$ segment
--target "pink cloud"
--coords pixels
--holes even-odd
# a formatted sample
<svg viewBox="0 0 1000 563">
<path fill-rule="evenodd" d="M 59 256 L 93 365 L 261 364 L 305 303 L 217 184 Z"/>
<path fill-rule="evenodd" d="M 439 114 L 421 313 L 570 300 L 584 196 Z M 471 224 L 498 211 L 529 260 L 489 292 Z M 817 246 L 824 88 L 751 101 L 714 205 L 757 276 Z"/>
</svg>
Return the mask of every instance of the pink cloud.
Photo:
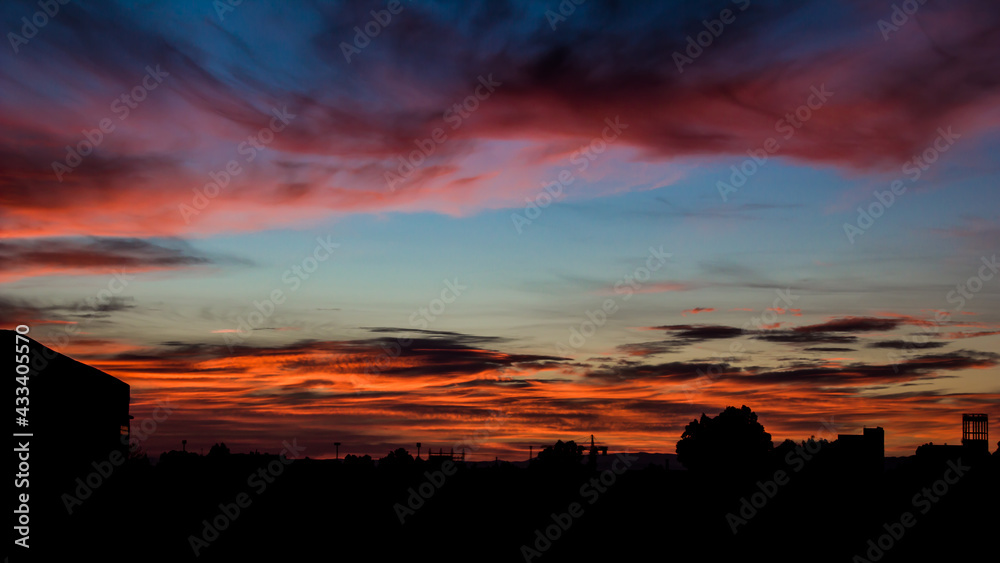
<svg viewBox="0 0 1000 563">
<path fill-rule="evenodd" d="M 689 314 L 695 315 L 697 314 L 714 312 L 717 309 L 713 308 L 697 307 L 695 308 L 686 310 L 682 312 L 682 316 L 686 316 Z"/>
</svg>

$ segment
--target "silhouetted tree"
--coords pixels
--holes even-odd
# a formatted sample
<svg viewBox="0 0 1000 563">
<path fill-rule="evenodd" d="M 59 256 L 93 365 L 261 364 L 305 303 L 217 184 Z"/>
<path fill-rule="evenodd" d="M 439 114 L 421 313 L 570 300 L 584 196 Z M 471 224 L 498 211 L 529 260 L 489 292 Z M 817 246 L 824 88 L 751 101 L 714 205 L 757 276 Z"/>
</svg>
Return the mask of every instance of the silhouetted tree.
<svg viewBox="0 0 1000 563">
<path fill-rule="evenodd" d="M 413 456 L 408 453 L 406 449 L 402 448 L 398 448 L 395 450 L 389 452 L 387 456 L 384 457 L 379 460 L 379 466 L 402 467 L 411 465 L 415 462 Z"/>
<path fill-rule="evenodd" d="M 370 455 L 359 456 L 352 454 L 348 454 L 344 459 L 345 465 L 363 467 L 374 467 L 374 462 Z"/>
<path fill-rule="evenodd" d="M 563 442 L 559 440 L 552 446 L 546 446 L 543 450 L 539 452 L 536 459 L 539 466 L 552 468 L 563 467 L 570 467 L 579 466 L 583 457 L 581 452 L 575 441 Z"/>
<path fill-rule="evenodd" d="M 129 445 L 127 461 L 131 467 L 147 467 L 151 466 L 147 454 L 141 447 L 137 441 Z"/>
<path fill-rule="evenodd" d="M 928 442 L 917 447 L 915 451 L 915 456 L 925 456 L 929 454 L 933 450 L 934 446 L 933 442 Z"/>
<path fill-rule="evenodd" d="M 771 436 L 757 420 L 757 415 L 744 405 L 740 408 L 729 406 L 716 417 L 709 418 L 703 413 L 700 420 L 694 420 L 687 425 L 676 447 L 677 460 L 690 470 L 714 473 L 719 472 L 729 473 L 752 470 L 763 466 L 773 448 Z"/>
<path fill-rule="evenodd" d="M 223 441 L 212 446 L 208 455 L 213 457 L 218 456 L 226 456 L 230 454 L 230 450 L 224 443 Z"/>
</svg>

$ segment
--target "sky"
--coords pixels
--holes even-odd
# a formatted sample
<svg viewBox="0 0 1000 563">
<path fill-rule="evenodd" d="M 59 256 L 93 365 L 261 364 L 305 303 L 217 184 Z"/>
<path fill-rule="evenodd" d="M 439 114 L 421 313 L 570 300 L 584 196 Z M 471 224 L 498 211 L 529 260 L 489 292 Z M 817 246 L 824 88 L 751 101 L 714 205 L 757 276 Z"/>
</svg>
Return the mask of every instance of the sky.
<svg viewBox="0 0 1000 563">
<path fill-rule="evenodd" d="M 0 49 L 0 326 L 27 325 L 36 340 L 130 384 L 134 433 L 152 456 L 182 445 L 196 452 L 222 440 L 234 451 L 276 451 L 294 437 L 314 459 L 352 453 L 380 456 L 397 447 L 467 448 L 472 459 L 526 459 L 528 447 L 594 437 L 613 451 L 672 452 L 687 422 L 730 406 L 750 405 L 776 442 L 886 428 L 886 455 L 910 455 L 920 443 L 959 443 L 962 412 L 983 412 L 1000 419 L 1000 266 L 997 262 L 1000 125 L 1000 8 L 993 2 L 771 2 L 751 0 L 691 2 L 219 2 L 6 2 L 0 8 L 7 45 Z"/>
</svg>

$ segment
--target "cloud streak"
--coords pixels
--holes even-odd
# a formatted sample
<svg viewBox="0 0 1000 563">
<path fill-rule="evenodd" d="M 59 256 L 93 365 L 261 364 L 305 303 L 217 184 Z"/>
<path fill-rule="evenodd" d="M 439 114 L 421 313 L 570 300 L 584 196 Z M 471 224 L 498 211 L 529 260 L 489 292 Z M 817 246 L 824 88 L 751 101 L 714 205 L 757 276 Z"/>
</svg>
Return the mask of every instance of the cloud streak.
<svg viewBox="0 0 1000 563">
<path fill-rule="evenodd" d="M 991 78 L 997 59 L 1000 18 L 987 2 L 968 1 L 927 8 L 925 23 L 893 38 L 895 48 L 887 49 L 872 23 L 880 15 L 866 6 L 832 15 L 823 2 L 809 1 L 792 10 L 773 2 L 754 3 L 709 52 L 681 74 L 661 56 L 684 48 L 684 38 L 727 1 L 700 8 L 670 2 L 649 6 L 593 2 L 579 8 L 562 33 L 552 33 L 539 7 L 518 1 L 475 5 L 460 14 L 413 5 L 352 65 L 345 65 L 338 46 L 366 16 L 348 5 L 306 4 L 289 17 L 301 21 L 300 32 L 279 42 L 254 40 L 255 24 L 277 16 L 268 5 L 241 9 L 241 18 L 216 24 L 209 4 L 200 19 L 169 16 L 165 23 L 113 6 L 96 11 L 84 6 L 53 23 L 24 53 L 0 63 L 9 80 L 0 112 L 7 134 L 0 144 L 3 230 L 21 237 L 91 234 L 141 237 L 260 229 L 316 221 L 327 214 L 431 211 L 462 216 L 485 209 L 518 207 L 559 166 L 542 155 L 550 142 L 579 147 L 598 135 L 605 119 L 619 117 L 629 128 L 611 152 L 665 162 L 685 156 L 741 155 L 770 136 L 781 136 L 775 125 L 805 102 L 812 88 L 824 85 L 836 93 L 781 149 L 784 158 L 857 170 L 891 169 L 927 143 L 941 123 L 971 134 L 996 124 L 977 118 L 998 101 L 1000 81 Z M 239 199 L 222 194 L 189 225 L 177 210 L 233 158 L 249 169 L 228 188 L 240 187 Z M 106 116 L 117 125 L 95 151 L 61 183 L 50 172 L 51 164 Z M 448 135 L 400 190 L 386 192 L 384 176 L 438 127 Z M 170 76 L 123 120 L 111 107 L 141 80 L 146 66 L 159 64 Z M 267 125 L 275 106 L 299 116 L 250 162 L 240 151 L 241 143 Z M 41 66 L 60 69 L 59 87 L 80 97 L 73 110 L 59 104 L 57 91 L 34 89 Z M 501 82 L 493 96 L 455 122 L 453 108 L 475 92 L 482 75 Z M 474 163 L 489 152 L 513 165 L 498 176 Z M 537 158 L 517 160 L 499 147 L 516 142 Z M 788 57 L 770 57 L 775 36 L 786 42 Z M 5 4 L 5 14 L 13 16 L 33 5 L 25 2 Z M 804 21 L 812 22 L 808 35 L 786 33 Z M 439 61 L 431 81 L 422 70 Z M 581 186 L 575 192 L 584 196 L 600 193 Z"/>
</svg>

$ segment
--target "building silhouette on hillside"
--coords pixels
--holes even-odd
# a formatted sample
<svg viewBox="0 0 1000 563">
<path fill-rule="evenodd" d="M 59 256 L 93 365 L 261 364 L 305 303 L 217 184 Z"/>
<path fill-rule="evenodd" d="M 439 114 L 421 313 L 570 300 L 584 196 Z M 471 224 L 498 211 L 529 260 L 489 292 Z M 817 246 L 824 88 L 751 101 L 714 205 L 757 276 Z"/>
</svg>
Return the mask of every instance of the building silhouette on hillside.
<svg viewBox="0 0 1000 563">
<path fill-rule="evenodd" d="M 864 427 L 862 435 L 855 435 L 839 434 L 834 446 L 839 458 L 846 463 L 852 464 L 858 471 L 873 474 L 877 474 L 883 471 L 885 460 L 885 435 L 883 427 Z"/>
<path fill-rule="evenodd" d="M 80 525 L 81 519 L 70 514 L 70 508 L 79 513 L 81 504 L 94 496 L 107 495 L 107 482 L 115 479 L 128 459 L 130 430 L 130 388 L 128 384 L 100 370 L 74 360 L 14 331 L 1 330 L 0 339 L 6 343 L 6 366 L 25 365 L 24 359 L 30 367 L 25 379 L 16 382 L 15 387 L 27 386 L 28 408 L 16 415 L 14 445 L 29 450 L 30 491 L 16 489 L 20 493 L 31 492 L 31 540 L 34 545 L 56 545 L 71 530 Z M 14 350 L 14 343 L 21 349 Z"/>
<path fill-rule="evenodd" d="M 988 430 L 988 415 L 984 413 L 976 414 L 963 414 L 963 434 L 962 445 L 973 450 L 983 450 L 988 452 L 989 447 Z"/>
<path fill-rule="evenodd" d="M 130 433 L 130 385 L 98 369 L 75 360 L 53 350 L 29 338 L 26 344 L 22 338 L 20 345 L 27 344 L 30 369 L 27 380 L 30 402 L 26 424 L 15 431 L 33 434 L 37 447 L 32 448 L 41 456 L 52 454 L 58 461 L 53 467 L 60 466 L 87 465 L 91 462 L 107 459 L 113 450 L 127 456 Z M 5 341 L 13 343 L 18 335 L 13 331 L 4 330 L 0 334 Z M 11 357 L 8 365 L 15 365 L 15 358 Z"/>
<path fill-rule="evenodd" d="M 988 415 L 983 413 L 967 414 L 962 415 L 962 423 L 963 435 L 961 445 L 937 445 L 930 443 L 919 446 L 915 452 L 918 459 L 925 461 L 937 461 L 961 458 L 968 460 L 981 458 L 989 456 L 988 425 Z"/>
</svg>

